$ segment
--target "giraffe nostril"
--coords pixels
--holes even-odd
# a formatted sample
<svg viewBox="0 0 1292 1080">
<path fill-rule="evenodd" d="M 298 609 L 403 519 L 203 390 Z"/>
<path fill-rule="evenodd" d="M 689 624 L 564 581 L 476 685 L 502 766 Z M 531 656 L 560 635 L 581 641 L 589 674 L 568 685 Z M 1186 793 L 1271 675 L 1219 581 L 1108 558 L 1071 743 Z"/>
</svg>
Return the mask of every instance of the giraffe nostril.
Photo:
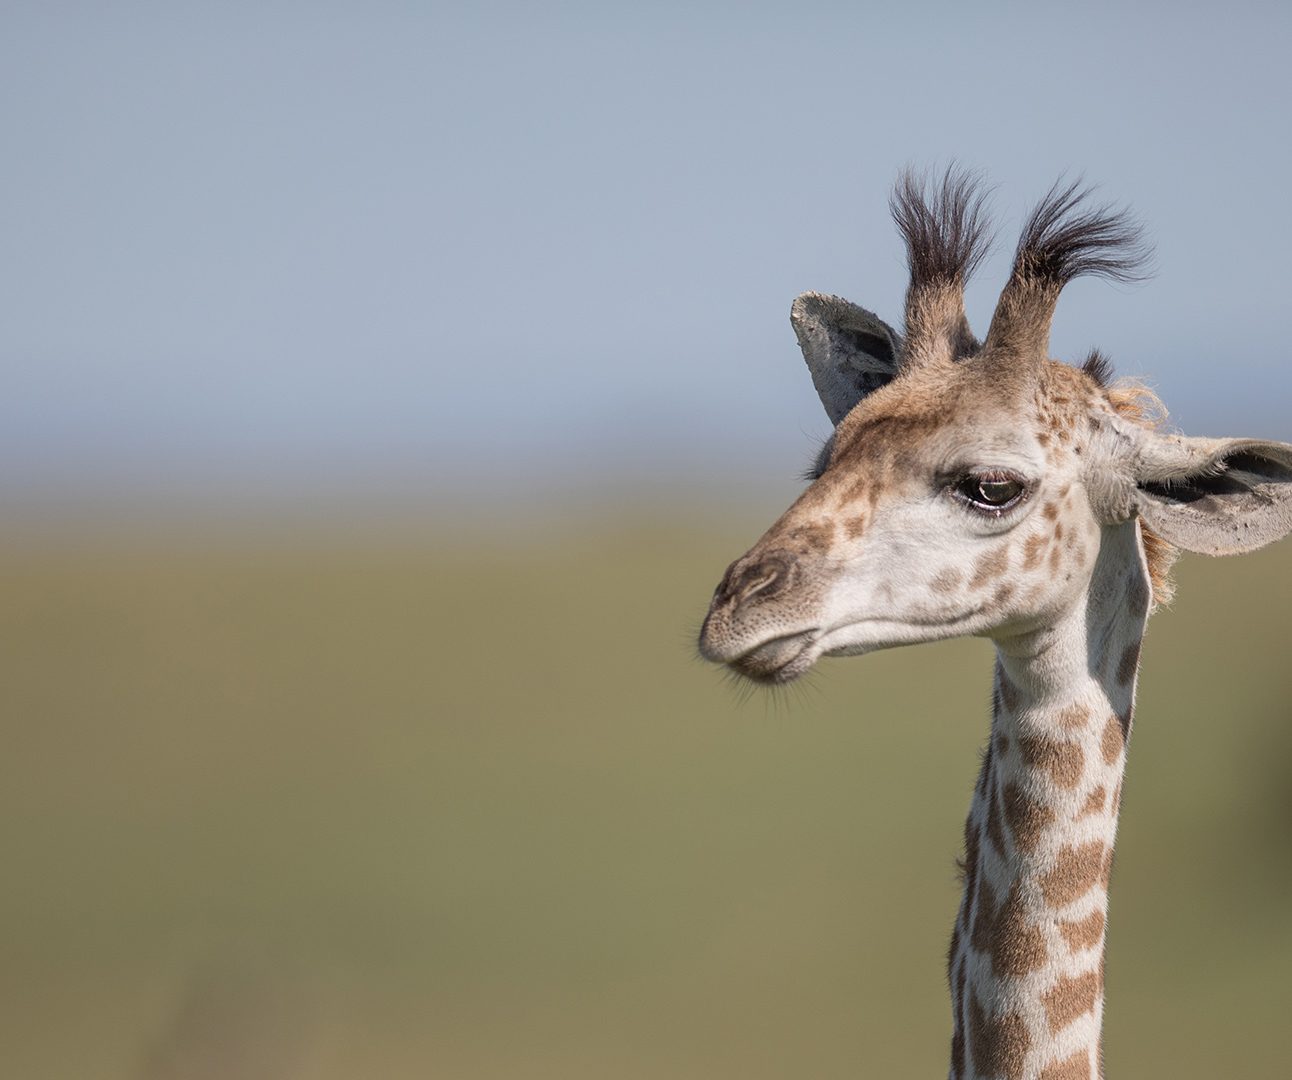
<svg viewBox="0 0 1292 1080">
<path fill-rule="evenodd" d="M 744 583 L 742 591 L 742 599 L 746 599 L 755 594 L 766 590 L 782 577 L 780 568 L 761 566 L 756 568 L 757 574 L 753 576 L 752 580 L 748 580 Z"/>
<path fill-rule="evenodd" d="M 738 604 L 742 603 L 757 595 L 765 599 L 782 591 L 788 583 L 791 575 L 790 563 L 782 556 L 768 556 L 742 566 L 738 562 L 729 569 L 717 591 L 721 600 Z"/>
</svg>

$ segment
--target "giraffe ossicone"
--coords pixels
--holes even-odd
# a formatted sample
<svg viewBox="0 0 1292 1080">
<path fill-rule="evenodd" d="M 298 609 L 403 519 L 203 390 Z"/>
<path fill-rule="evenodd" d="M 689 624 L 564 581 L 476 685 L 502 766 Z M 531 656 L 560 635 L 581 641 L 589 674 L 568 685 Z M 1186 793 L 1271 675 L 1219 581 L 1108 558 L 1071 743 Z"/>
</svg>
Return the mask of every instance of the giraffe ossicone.
<svg viewBox="0 0 1292 1080">
<path fill-rule="evenodd" d="M 951 169 L 933 183 L 908 174 L 898 181 L 891 207 L 907 247 L 910 275 L 902 333 L 844 299 L 809 292 L 794 301 L 790 320 L 833 428 L 804 493 L 726 573 L 715 591 L 700 637 L 701 654 L 758 682 L 783 683 L 803 675 L 818 659 L 965 635 L 988 637 L 997 649 L 992 730 L 965 828 L 964 893 L 952 934 L 948 971 L 953 1007 L 951 1080 L 1092 1080 L 1103 1075 L 1101 1038 L 1107 894 L 1143 631 L 1155 597 L 1162 598 L 1175 548 L 1216 555 L 1249 551 L 1292 533 L 1292 445 L 1249 439 L 1189 438 L 1160 431 L 1146 411 L 1148 392 L 1109 383 L 1107 362 L 1095 352 L 1079 367 L 1049 358 L 1049 326 L 1062 286 L 1081 274 L 1133 280 L 1146 256 L 1138 227 L 1126 213 L 1096 205 L 1078 184 L 1056 184 L 1029 217 L 984 342 L 972 335 L 962 294 L 990 239 L 982 187 L 971 174 Z"/>
</svg>

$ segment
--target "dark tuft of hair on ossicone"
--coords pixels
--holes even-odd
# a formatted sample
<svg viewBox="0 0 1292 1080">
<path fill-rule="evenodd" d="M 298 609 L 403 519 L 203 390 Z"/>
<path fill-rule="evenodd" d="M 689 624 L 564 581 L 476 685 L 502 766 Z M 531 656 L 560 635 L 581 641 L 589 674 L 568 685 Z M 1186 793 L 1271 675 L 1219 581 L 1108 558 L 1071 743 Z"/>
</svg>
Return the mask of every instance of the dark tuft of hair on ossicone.
<svg viewBox="0 0 1292 1080">
<path fill-rule="evenodd" d="M 987 348 L 998 355 L 1034 365 L 1047 359 L 1050 327 L 1060 293 L 1069 282 L 1080 276 L 1096 276 L 1122 282 L 1135 282 L 1148 277 L 1152 250 L 1137 219 L 1127 210 L 1109 205 L 1092 205 L 1093 188 L 1060 179 L 1027 217 L 1015 254 L 1012 272 L 1000 297 L 987 336 Z"/>
<path fill-rule="evenodd" d="M 937 182 L 926 175 L 908 169 L 899 178 L 890 197 L 890 211 L 906 245 L 912 285 L 963 285 L 974 273 L 991 248 L 992 228 L 986 211 L 990 190 L 976 173 L 951 164 Z"/>
<path fill-rule="evenodd" d="M 1094 190 L 1079 179 L 1068 182 L 1058 180 L 1028 217 L 1017 247 L 1013 273 L 1015 277 L 1057 291 L 1078 276 L 1095 276 L 1128 283 L 1148 278 L 1152 252 L 1139 221 L 1128 210 L 1108 205 L 1089 205 Z"/>
</svg>

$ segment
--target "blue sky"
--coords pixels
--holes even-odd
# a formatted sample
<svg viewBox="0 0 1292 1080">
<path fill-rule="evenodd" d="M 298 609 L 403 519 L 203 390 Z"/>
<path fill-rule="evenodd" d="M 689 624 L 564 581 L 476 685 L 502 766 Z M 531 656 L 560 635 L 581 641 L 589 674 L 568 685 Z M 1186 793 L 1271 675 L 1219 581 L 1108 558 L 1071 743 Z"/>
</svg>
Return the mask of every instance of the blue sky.
<svg viewBox="0 0 1292 1080">
<path fill-rule="evenodd" d="M 1287 5 L 1259 4 L 659 4 L 71 5 L 10 5 L 0 32 L 0 298 L 0 492 L 11 498 L 280 496 L 384 489 L 420 498 L 471 491 L 489 499 L 628 476 L 644 484 L 789 484 L 827 428 L 787 324 L 790 299 L 805 288 L 839 293 L 897 320 L 905 282 L 901 251 L 886 213 L 887 190 L 900 167 L 960 161 L 993 179 L 1002 240 L 968 295 L 971 319 L 986 325 L 1021 215 L 1061 172 L 1081 173 L 1142 216 L 1157 247 L 1157 276 L 1142 286 L 1076 282 L 1061 301 L 1052 343 L 1056 356 L 1076 358 L 1097 343 L 1124 374 L 1149 376 L 1185 431 L 1292 438 L 1292 369 L 1283 335 L 1292 277 L 1291 15 Z"/>
</svg>

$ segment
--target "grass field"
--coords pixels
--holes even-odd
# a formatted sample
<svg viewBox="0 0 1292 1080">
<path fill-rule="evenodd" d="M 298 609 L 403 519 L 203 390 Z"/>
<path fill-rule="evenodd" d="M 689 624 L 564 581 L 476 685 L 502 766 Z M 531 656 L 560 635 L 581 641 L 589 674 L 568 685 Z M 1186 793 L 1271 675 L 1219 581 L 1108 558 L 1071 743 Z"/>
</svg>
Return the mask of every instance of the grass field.
<svg viewBox="0 0 1292 1080">
<path fill-rule="evenodd" d="M 0 547 L 2 681 L 0 1075 L 19 1078 L 338 1078 L 911 1078 L 945 1076 L 949 1018 L 941 960 L 958 895 L 953 862 L 986 728 L 991 649 L 976 640 L 828 662 L 802 693 L 745 700 L 692 654 L 691 637 L 723 567 L 757 535 L 761 512 L 718 524 L 672 507 L 660 513 L 689 527 L 584 517 L 538 528 L 516 522 L 493 539 L 410 527 L 265 536 L 84 532 L 52 543 L 14 537 Z M 1176 605 L 1150 625 L 1112 895 L 1106 1052 L 1112 1077 L 1284 1076 L 1292 962 L 1292 543 L 1236 560 L 1185 558 Z"/>
</svg>

